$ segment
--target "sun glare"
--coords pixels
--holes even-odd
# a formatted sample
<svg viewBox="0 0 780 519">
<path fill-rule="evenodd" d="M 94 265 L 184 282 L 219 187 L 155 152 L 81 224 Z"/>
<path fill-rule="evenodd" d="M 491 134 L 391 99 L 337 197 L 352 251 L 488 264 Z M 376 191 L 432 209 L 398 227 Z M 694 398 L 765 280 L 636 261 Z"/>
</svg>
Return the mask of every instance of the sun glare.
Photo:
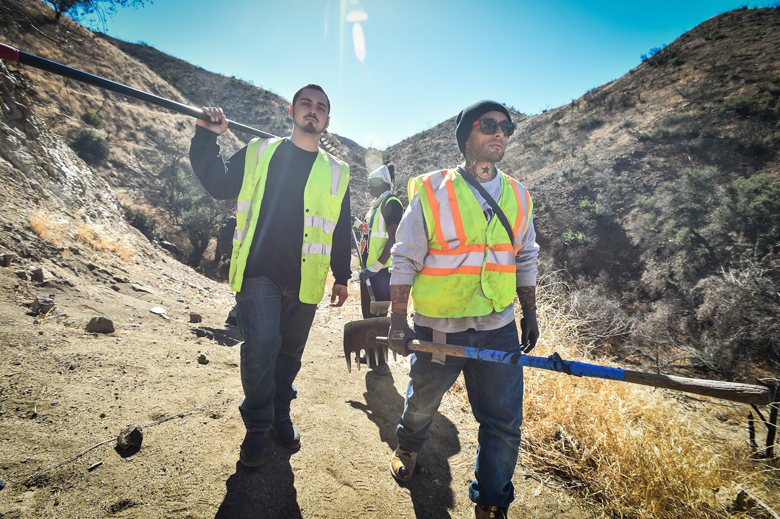
<svg viewBox="0 0 780 519">
<path fill-rule="evenodd" d="M 364 33 L 362 27 L 359 23 L 355 23 L 353 27 L 353 39 L 354 49 L 356 57 L 359 61 L 363 62 L 366 56 L 366 52 L 365 41 Z"/>
<path fill-rule="evenodd" d="M 349 22 L 353 23 L 366 21 L 368 18 L 368 14 L 361 10 L 362 11 L 353 11 L 348 14 L 346 19 L 348 23 Z"/>
</svg>

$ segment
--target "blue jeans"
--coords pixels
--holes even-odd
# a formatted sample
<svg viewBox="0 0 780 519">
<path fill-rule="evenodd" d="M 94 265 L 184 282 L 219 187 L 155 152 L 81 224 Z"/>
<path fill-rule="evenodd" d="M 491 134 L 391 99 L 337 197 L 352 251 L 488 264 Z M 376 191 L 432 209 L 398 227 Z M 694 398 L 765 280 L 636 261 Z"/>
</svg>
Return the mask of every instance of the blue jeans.
<svg viewBox="0 0 780 519">
<path fill-rule="evenodd" d="M 267 432 L 273 424 L 290 418 L 290 401 L 298 396 L 293 382 L 301 366 L 301 359 L 317 306 L 300 302 L 298 291 L 281 287 L 268 277 L 243 279 L 241 291 L 236 294 L 237 308 L 237 321 L 244 339 L 240 352 L 241 357 L 240 366 L 244 398 L 239 408 L 247 432 Z"/>
<path fill-rule="evenodd" d="M 430 426 L 444 395 L 463 371 L 470 404 L 479 427 L 474 480 L 469 486 L 469 497 L 474 503 L 484 506 L 508 507 L 515 497 L 512 479 L 516 465 L 521 437 L 520 426 L 522 421 L 523 369 L 517 366 L 448 356 L 444 365 L 432 362 L 430 353 L 418 352 L 411 355 L 410 377 L 403 412 L 397 431 L 398 444 L 415 452 L 421 452 L 428 438 Z M 520 351 L 516 323 L 512 322 L 497 330 L 485 331 L 469 331 L 447 334 L 447 344 L 516 352 Z M 432 329 L 415 325 L 415 331 L 420 340 L 432 341 Z"/>
</svg>

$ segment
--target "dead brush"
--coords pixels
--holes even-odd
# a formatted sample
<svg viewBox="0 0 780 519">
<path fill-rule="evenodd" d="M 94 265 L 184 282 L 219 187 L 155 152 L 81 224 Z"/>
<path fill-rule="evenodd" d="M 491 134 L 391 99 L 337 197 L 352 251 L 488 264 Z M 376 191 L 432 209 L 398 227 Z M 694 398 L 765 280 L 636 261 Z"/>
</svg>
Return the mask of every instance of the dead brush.
<svg viewBox="0 0 780 519">
<path fill-rule="evenodd" d="M 728 517 L 741 485 L 754 496 L 776 510 L 780 504 L 776 487 L 780 472 L 750 459 L 750 451 L 742 430 L 734 431 L 723 425 L 705 398 L 680 402 L 674 393 L 626 383 L 552 373 L 535 369 L 525 369 L 523 437 L 519 461 L 526 470 L 573 489 L 586 501 L 598 503 L 609 516 L 643 518 Z M 580 331 L 587 329 L 587 322 L 564 314 L 559 308 L 566 308 L 554 285 L 539 284 L 537 297 L 538 311 L 542 336 L 532 355 L 547 356 L 557 351 L 567 360 L 594 361 L 586 355 L 588 348 Z M 444 399 L 444 406 L 470 410 L 462 375 Z M 597 359 L 599 364 L 610 364 L 604 359 Z"/>
<path fill-rule="evenodd" d="M 134 251 L 132 244 L 124 237 L 117 238 L 110 235 L 106 229 L 102 225 L 82 223 L 74 234 L 89 243 L 92 247 L 99 251 L 106 251 L 112 253 L 126 261 L 132 258 Z"/>
<path fill-rule="evenodd" d="M 55 214 L 44 209 L 37 209 L 30 218 L 29 227 L 44 240 L 57 245 L 62 241 L 64 234 L 62 230 L 61 223 Z"/>
</svg>

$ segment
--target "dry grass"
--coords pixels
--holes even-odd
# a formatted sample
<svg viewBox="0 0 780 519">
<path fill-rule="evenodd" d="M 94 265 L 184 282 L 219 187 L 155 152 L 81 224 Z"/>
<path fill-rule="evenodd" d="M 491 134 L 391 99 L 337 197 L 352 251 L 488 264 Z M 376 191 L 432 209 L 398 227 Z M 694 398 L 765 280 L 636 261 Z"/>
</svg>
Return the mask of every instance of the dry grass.
<svg viewBox="0 0 780 519">
<path fill-rule="evenodd" d="M 609 516 L 642 518 L 727 517 L 740 485 L 776 511 L 780 506 L 780 471 L 751 459 L 745 430 L 723 422 L 724 414 L 718 402 L 701 399 L 674 399 L 681 395 L 631 384 L 588 378 L 580 378 L 534 369 L 525 369 L 525 380 L 523 438 L 519 460 L 525 469 L 535 472 L 544 480 L 552 480 L 574 489 L 587 501 L 599 503 Z M 542 339 L 532 354 L 545 357 L 556 351 L 565 359 L 607 365 L 607 361 L 587 357 L 587 346 L 580 336 L 585 324 L 559 312 L 555 286 L 539 286 L 538 301 Z M 469 409 L 462 377 L 445 398 L 444 404 Z M 746 422 L 747 408 L 734 406 L 733 417 Z"/>
<path fill-rule="evenodd" d="M 134 251 L 132 244 L 124 237 L 117 238 L 110 235 L 104 227 L 99 225 L 82 223 L 74 234 L 88 242 L 94 248 L 99 251 L 106 251 L 112 253 L 126 261 L 132 258 Z"/>
<path fill-rule="evenodd" d="M 64 235 L 61 224 L 56 215 L 52 212 L 41 209 L 37 209 L 31 216 L 29 224 L 30 228 L 44 240 L 57 245 L 62 241 Z"/>
</svg>

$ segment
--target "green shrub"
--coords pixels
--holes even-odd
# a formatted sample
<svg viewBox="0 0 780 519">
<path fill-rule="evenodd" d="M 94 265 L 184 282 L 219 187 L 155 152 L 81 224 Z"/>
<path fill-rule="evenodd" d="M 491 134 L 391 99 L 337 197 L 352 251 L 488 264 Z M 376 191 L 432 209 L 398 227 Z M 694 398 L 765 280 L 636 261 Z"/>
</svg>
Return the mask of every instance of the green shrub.
<svg viewBox="0 0 780 519">
<path fill-rule="evenodd" d="M 122 206 L 128 223 L 142 232 L 150 241 L 155 238 L 159 238 L 160 234 L 154 218 L 141 211 L 124 204 Z"/>
<path fill-rule="evenodd" d="M 81 117 L 84 122 L 89 125 L 95 128 L 102 128 L 103 123 L 100 117 L 93 111 L 88 110 L 83 113 Z"/>
<path fill-rule="evenodd" d="M 564 245 L 572 247 L 584 247 L 590 244 L 592 240 L 588 236 L 583 233 L 579 231 L 575 231 L 571 229 L 567 229 L 564 233 Z"/>
<path fill-rule="evenodd" d="M 605 121 L 601 117 L 593 116 L 581 121 L 576 126 L 581 130 L 586 131 L 590 131 L 595 129 L 603 125 Z"/>
<path fill-rule="evenodd" d="M 603 215 L 603 207 L 598 204 L 587 199 L 582 199 L 579 204 L 580 210 L 585 214 L 597 217 Z"/>
<path fill-rule="evenodd" d="M 91 164 L 96 164 L 103 160 L 108 155 L 109 147 L 104 136 L 96 130 L 91 128 L 82 128 L 77 134 L 71 146 L 71 147 L 82 159 Z"/>
</svg>

